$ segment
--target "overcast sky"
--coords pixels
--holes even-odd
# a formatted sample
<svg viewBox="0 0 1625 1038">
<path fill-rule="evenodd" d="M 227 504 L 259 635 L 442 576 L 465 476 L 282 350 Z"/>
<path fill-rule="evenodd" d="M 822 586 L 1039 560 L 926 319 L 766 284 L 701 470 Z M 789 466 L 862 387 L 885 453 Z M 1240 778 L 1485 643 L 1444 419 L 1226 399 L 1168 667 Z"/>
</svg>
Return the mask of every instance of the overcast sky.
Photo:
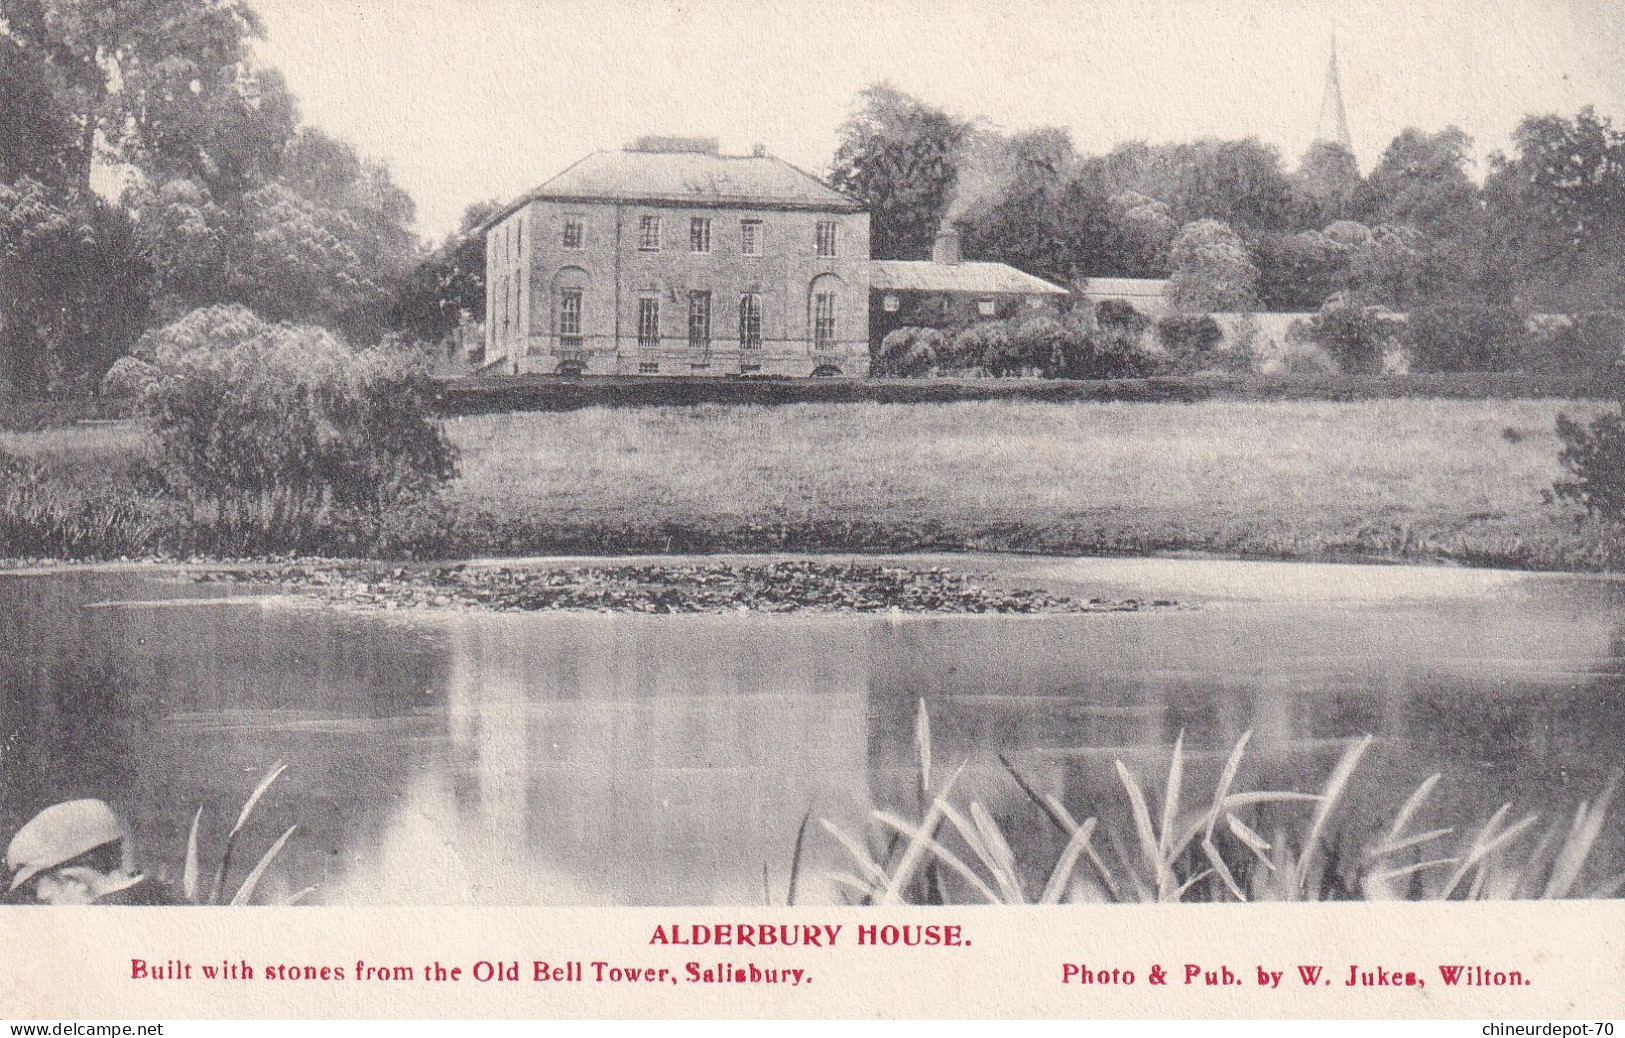
<svg viewBox="0 0 1625 1038">
<path fill-rule="evenodd" d="M 433 239 L 444 235 L 471 201 L 517 196 L 591 150 L 618 147 L 643 132 L 716 136 L 731 153 L 758 144 L 805 169 L 824 172 L 857 90 L 880 79 L 963 116 L 980 116 L 1005 129 L 1063 125 L 1084 153 L 1101 153 L 1120 141 L 1255 136 L 1278 147 L 1291 166 L 1314 135 L 1331 35 L 1336 32 L 1347 109 L 1358 159 L 1367 171 L 1400 128 L 1458 125 L 1476 138 L 1480 155 L 1503 147 L 1521 115 L 1535 111 L 1571 115 L 1585 104 L 1625 118 L 1625 3 L 1620 0 L 1294 0 L 1095 0 L 1091 2 L 844 0 L 763 3 L 582 0 L 252 0 L 268 26 L 261 57 L 282 69 L 307 119 L 385 161 L 418 202 L 418 231 Z"/>
</svg>

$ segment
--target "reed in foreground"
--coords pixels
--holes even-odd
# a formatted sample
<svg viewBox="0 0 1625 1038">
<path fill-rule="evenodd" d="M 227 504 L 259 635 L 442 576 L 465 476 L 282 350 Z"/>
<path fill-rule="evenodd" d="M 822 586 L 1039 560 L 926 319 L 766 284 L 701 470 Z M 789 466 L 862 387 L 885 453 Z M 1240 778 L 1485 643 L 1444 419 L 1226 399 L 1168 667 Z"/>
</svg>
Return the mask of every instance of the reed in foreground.
<svg viewBox="0 0 1625 1038">
<path fill-rule="evenodd" d="M 1242 789 L 1238 782 L 1252 732 L 1242 735 L 1230 752 L 1212 790 L 1193 798 L 1186 788 L 1184 736 L 1176 740 L 1160 790 L 1151 787 L 1119 760 L 1114 764 L 1129 818 L 1126 832 L 1114 830 L 1096 814 L 1079 819 L 1057 796 L 1042 793 L 1008 758 L 999 758 L 1008 777 L 1065 839 L 1054 861 L 1019 862 L 1005 831 L 981 802 L 955 803 L 952 790 L 966 768 L 963 763 L 939 783 L 933 771 L 929 716 L 922 699 L 916 721 L 918 819 L 911 821 L 885 809 L 872 811 L 866 831 L 852 835 L 826 819 L 821 825 L 845 850 L 855 868 L 830 875 L 855 904 L 1053 904 L 1065 902 L 1213 902 L 1367 900 L 1482 900 L 1616 897 L 1625 889 L 1625 871 L 1599 879 L 1593 857 L 1621 779 L 1617 771 L 1594 800 L 1580 802 L 1571 814 L 1546 821 L 1503 804 L 1482 824 L 1418 829 L 1414 823 L 1442 779 L 1438 773 L 1423 780 L 1383 830 L 1367 833 L 1351 832 L 1342 809 L 1373 737 L 1350 740 L 1319 792 Z"/>
</svg>

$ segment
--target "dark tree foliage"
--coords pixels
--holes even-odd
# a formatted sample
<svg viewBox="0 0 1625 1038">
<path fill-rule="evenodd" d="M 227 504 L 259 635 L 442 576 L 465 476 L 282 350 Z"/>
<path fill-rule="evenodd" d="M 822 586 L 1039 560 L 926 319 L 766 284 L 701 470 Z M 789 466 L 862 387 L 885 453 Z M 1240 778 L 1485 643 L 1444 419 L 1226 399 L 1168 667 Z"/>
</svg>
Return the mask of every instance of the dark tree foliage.
<svg viewBox="0 0 1625 1038">
<path fill-rule="evenodd" d="M 1406 329 L 1413 363 L 1417 370 L 1447 372 L 1512 370 L 1519 365 L 1525 336 L 1525 316 L 1514 309 L 1475 303 L 1437 303 L 1413 308 L 1409 313 Z"/>
<path fill-rule="evenodd" d="M 860 92 L 858 111 L 842 126 L 831 177 L 834 185 L 871 206 L 871 252 L 878 259 L 917 259 L 929 255 L 931 243 L 952 202 L 958 174 L 957 157 L 970 132 L 970 123 L 926 104 L 882 82 Z"/>
<path fill-rule="evenodd" d="M 1563 446 L 1558 459 L 1573 478 L 1556 482 L 1552 490 L 1557 499 L 1571 501 L 1583 507 L 1587 513 L 1608 522 L 1617 523 L 1625 520 L 1625 415 L 1617 409 L 1600 414 L 1589 422 L 1578 421 L 1565 413 L 1558 414 L 1556 429 Z"/>
<path fill-rule="evenodd" d="M 218 306 L 199 310 L 142 338 L 133 357 L 121 362 L 108 379 L 138 392 L 135 408 L 153 424 L 162 464 L 174 487 L 216 508 L 252 514 L 270 505 L 276 522 L 304 528 L 333 508 L 372 517 L 404 500 L 430 493 L 456 474 L 456 455 L 432 413 L 426 373 L 411 353 L 379 349 L 353 351 L 320 327 L 269 324 L 240 306 Z"/>
<path fill-rule="evenodd" d="M 1381 371 L 1385 352 L 1403 334 L 1400 322 L 1374 308 L 1364 306 L 1339 304 L 1327 306 L 1308 320 L 1303 333 L 1307 340 L 1323 348 L 1342 371 L 1353 374 L 1374 374 Z"/>
<path fill-rule="evenodd" d="M 1186 372 L 1201 371 L 1213 366 L 1216 349 L 1223 339 L 1222 329 L 1210 315 L 1172 315 L 1157 322 L 1156 329 L 1158 341 L 1167 352 L 1171 366 L 1176 370 Z"/>
<path fill-rule="evenodd" d="M 1625 292 L 1625 134 L 1588 106 L 1572 119 L 1549 116 L 1525 118 L 1514 135 L 1515 155 L 1494 157 L 1484 191 L 1488 208 L 1489 262 L 1501 270 L 1520 303 L 1535 311 L 1570 313 L 1616 308 Z"/>
<path fill-rule="evenodd" d="M 456 329 L 464 312 L 474 321 L 483 321 L 485 317 L 486 293 L 485 250 L 483 237 L 475 231 L 487 218 L 501 208 L 502 202 L 493 200 L 469 206 L 464 213 L 457 231 L 447 237 L 430 255 L 417 265 L 400 287 L 391 309 L 390 324 L 393 329 L 423 342 L 436 343 Z"/>
</svg>

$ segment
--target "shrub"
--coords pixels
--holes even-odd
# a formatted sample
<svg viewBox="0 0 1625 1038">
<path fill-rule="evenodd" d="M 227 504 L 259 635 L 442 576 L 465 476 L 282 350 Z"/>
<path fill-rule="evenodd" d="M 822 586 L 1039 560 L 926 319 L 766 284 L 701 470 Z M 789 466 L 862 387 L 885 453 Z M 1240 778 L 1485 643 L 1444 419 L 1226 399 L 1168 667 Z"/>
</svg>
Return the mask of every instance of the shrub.
<svg viewBox="0 0 1625 1038">
<path fill-rule="evenodd" d="M 1011 336 L 1011 351 L 1008 360 L 1013 370 L 1034 370 L 1046 377 L 1054 377 L 1064 369 L 1066 355 L 1071 343 L 1079 334 L 1055 317 L 1046 313 L 1031 315 L 1014 326 Z"/>
<path fill-rule="evenodd" d="M 1150 319 L 1137 310 L 1132 304 L 1124 300 L 1107 299 L 1100 302 L 1095 308 L 1095 322 L 1099 328 L 1117 331 L 1137 338 L 1143 335 L 1151 326 Z"/>
<path fill-rule="evenodd" d="M 937 368 L 943 357 L 945 340 L 941 332 L 932 328 L 906 326 L 895 329 L 886 335 L 871 368 L 871 374 L 877 377 L 924 377 Z"/>
<path fill-rule="evenodd" d="M 1407 331 L 1416 370 L 1437 372 L 1502 371 L 1512 370 L 1518 363 L 1524 320 L 1513 308 L 1474 303 L 1445 303 L 1414 308 L 1410 313 Z"/>
<path fill-rule="evenodd" d="M 1340 303 L 1326 305 L 1299 330 L 1296 326 L 1292 334 L 1322 348 L 1343 372 L 1358 374 L 1371 374 L 1381 371 L 1388 345 L 1399 336 L 1402 323 L 1378 309 L 1349 304 Z"/>
<path fill-rule="evenodd" d="M 1156 326 L 1158 341 L 1167 352 L 1170 366 L 1180 372 L 1195 372 L 1216 366 L 1216 347 L 1223 341 L 1223 334 L 1217 322 L 1210 316 L 1174 315 L 1162 319 Z"/>
<path fill-rule="evenodd" d="M 1011 330 L 1005 321 L 983 321 L 966 326 L 953 335 L 943 366 L 956 371 L 969 371 L 980 369 L 995 373 L 1005 370 L 1012 344 Z"/>
<path fill-rule="evenodd" d="M 1147 377 L 1157 370 L 1157 360 L 1146 350 L 1140 337 L 1115 328 L 1099 328 L 1078 336 L 1068 344 L 1071 348 L 1065 359 L 1064 371 L 1067 377 L 1092 380 Z"/>
<path fill-rule="evenodd" d="M 269 325 L 241 306 L 221 306 L 197 310 L 169 326 L 144 336 L 137 346 L 137 359 L 152 367 L 151 378 L 140 396 L 138 411 L 153 422 L 161 466 L 171 485 L 203 504 L 227 527 L 249 514 L 260 532 L 293 538 L 335 512 L 359 517 L 374 516 L 403 500 L 429 493 L 456 474 L 454 451 L 430 412 L 427 371 L 416 351 L 351 350 L 325 330 L 307 326 Z"/>
<path fill-rule="evenodd" d="M 1560 412 L 1555 429 L 1563 444 L 1558 460 L 1575 478 L 1554 483 L 1553 491 L 1556 498 L 1571 501 L 1583 506 L 1589 514 L 1610 522 L 1625 520 L 1625 416 L 1617 410 L 1600 414 L 1589 423 L 1581 423 Z"/>
</svg>

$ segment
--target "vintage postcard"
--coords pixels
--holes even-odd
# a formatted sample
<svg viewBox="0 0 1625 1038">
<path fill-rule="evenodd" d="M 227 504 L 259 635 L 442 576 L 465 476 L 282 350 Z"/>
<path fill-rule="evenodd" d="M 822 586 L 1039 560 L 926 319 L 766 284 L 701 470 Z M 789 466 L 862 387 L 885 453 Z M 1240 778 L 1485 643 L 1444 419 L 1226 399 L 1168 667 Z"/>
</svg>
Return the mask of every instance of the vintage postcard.
<svg viewBox="0 0 1625 1038">
<path fill-rule="evenodd" d="M 701 1017 L 1220 1017 L 1580 1019 L 1603 1024 L 1625 1000 L 1625 122 L 1625 9 L 1606 0 L 1479 2 L 712 0 L 0 0 L 0 1016 L 10 1019 Z"/>
</svg>

